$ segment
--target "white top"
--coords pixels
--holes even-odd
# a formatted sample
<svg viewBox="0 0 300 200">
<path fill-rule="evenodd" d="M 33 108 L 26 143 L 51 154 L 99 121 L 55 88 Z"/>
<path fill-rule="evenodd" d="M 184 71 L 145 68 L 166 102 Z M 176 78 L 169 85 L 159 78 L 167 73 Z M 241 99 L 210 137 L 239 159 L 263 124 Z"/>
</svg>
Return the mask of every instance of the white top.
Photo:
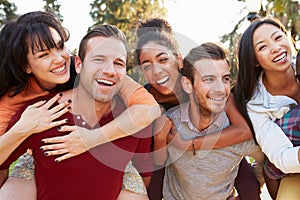
<svg viewBox="0 0 300 200">
<path fill-rule="evenodd" d="M 262 78 L 263 72 L 260 76 L 258 81 L 259 83 L 257 87 L 251 100 L 247 104 L 248 113 L 253 125 L 257 141 L 263 151 L 272 163 L 284 173 L 300 173 L 300 165 L 298 159 L 298 152 L 299 147 L 293 147 L 291 142 L 282 130 L 273 120 L 279 119 L 290 110 L 291 106 L 298 104 L 296 101 L 286 96 L 276 95 L 278 96 L 272 96 L 266 89 L 263 83 Z"/>
</svg>

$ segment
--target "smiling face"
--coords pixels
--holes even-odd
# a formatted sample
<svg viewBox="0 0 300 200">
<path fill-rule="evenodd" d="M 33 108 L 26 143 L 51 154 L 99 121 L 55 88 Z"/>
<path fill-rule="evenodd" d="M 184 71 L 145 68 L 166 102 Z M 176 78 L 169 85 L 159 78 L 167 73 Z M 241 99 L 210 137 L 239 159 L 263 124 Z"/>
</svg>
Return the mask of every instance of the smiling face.
<svg viewBox="0 0 300 200">
<path fill-rule="evenodd" d="M 195 68 L 193 89 L 195 98 L 196 98 L 200 112 L 211 113 L 219 113 L 225 109 L 225 105 L 230 93 L 230 68 L 228 64 L 225 60 L 202 59 L 195 62 L 194 66 Z"/>
<path fill-rule="evenodd" d="M 177 86 L 179 85 L 178 81 L 177 81 L 179 73 L 178 71 L 181 60 L 172 53 L 167 47 L 157 44 L 154 42 L 148 42 L 141 48 L 140 57 L 139 56 L 142 71 L 145 77 L 147 82 L 148 82 L 157 90 L 161 93 L 166 95 L 172 93 L 172 91 L 177 90 Z"/>
<path fill-rule="evenodd" d="M 265 72 L 272 71 L 278 72 L 287 70 L 291 66 L 292 62 L 292 44 L 291 42 L 284 32 L 283 33 L 280 29 L 273 25 L 267 24 L 263 24 L 254 31 L 253 36 L 253 44 L 256 58 L 259 64 L 264 70 Z"/>
<path fill-rule="evenodd" d="M 126 73 L 126 65 L 127 51 L 125 46 L 123 42 L 112 37 L 108 38 L 99 36 L 88 39 L 87 46 L 86 54 L 83 64 L 78 56 L 76 59 L 76 68 L 77 72 L 80 72 L 80 80 L 79 87 L 83 93 L 82 94 L 91 96 L 95 100 L 99 102 L 107 102 L 111 100 L 119 91 L 122 83 L 121 80 L 125 77 Z"/>
<path fill-rule="evenodd" d="M 29 49 L 27 57 L 28 61 L 28 64 L 26 68 L 26 73 L 32 73 L 37 81 L 40 87 L 45 90 L 50 90 L 54 88 L 58 84 L 62 84 L 68 81 L 70 77 L 70 56 L 61 38 L 56 30 L 52 28 L 49 28 L 53 39 L 55 41 L 57 48 L 45 49 L 35 46 L 32 52 L 30 44 L 28 49 Z"/>
</svg>

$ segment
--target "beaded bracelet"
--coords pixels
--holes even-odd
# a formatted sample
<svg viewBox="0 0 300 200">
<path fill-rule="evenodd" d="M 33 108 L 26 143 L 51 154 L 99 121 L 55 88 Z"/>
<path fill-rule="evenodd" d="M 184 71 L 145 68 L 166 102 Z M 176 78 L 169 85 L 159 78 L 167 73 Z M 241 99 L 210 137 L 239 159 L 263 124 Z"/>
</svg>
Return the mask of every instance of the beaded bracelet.
<svg viewBox="0 0 300 200">
<path fill-rule="evenodd" d="M 192 147 L 193 155 L 196 155 L 195 145 L 194 142 L 194 138 L 192 141 Z"/>
</svg>

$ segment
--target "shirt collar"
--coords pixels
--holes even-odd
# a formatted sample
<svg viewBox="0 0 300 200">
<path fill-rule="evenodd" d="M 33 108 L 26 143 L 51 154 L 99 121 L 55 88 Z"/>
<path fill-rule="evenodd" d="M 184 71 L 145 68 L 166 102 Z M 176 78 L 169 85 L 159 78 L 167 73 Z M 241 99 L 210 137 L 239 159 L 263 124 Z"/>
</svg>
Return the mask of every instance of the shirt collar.
<svg viewBox="0 0 300 200">
<path fill-rule="evenodd" d="M 189 116 L 189 110 L 190 102 L 186 102 L 188 103 L 184 103 L 180 104 L 181 121 L 182 123 L 186 123 L 189 128 L 199 133 L 201 132 L 194 126 Z M 221 129 L 223 128 L 225 123 L 227 119 L 227 116 L 225 110 L 221 112 L 211 124 L 207 130 L 208 134 L 209 132 L 213 132 L 217 129 Z"/>
</svg>

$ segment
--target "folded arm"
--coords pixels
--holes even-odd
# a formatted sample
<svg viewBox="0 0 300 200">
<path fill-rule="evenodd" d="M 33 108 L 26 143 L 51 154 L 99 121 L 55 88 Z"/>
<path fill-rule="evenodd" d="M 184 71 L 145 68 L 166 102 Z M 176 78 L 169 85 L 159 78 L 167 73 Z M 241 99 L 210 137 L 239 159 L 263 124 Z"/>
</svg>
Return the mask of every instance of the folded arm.
<svg viewBox="0 0 300 200">
<path fill-rule="evenodd" d="M 253 138 L 251 131 L 246 121 L 239 112 L 236 107 L 233 95 L 231 94 L 227 102 L 226 108 L 226 112 L 229 118 L 231 125 L 226 128 L 220 131 L 215 132 L 205 136 L 195 138 L 193 142 L 194 148 L 192 144 L 192 140 L 184 140 L 180 135 L 173 131 L 168 136 L 168 142 L 172 141 L 170 144 L 175 146 L 183 150 L 192 150 L 193 148 L 196 150 L 201 150 L 199 149 L 205 150 L 212 149 L 221 148 L 243 142 Z"/>
<path fill-rule="evenodd" d="M 299 160 L 300 162 L 299 151 L 299 147 L 293 147 L 292 143 L 285 134 L 279 126 L 273 121 L 270 118 L 267 113 L 258 113 L 250 111 L 249 116 L 252 122 L 255 131 L 256 139 L 262 150 L 272 163 L 280 170 L 285 173 L 300 173 L 300 167 Z"/>
<path fill-rule="evenodd" d="M 0 137 L 0 164 L 2 164 L 8 157 L 26 138 L 35 133 L 38 133 L 53 127 L 61 125 L 67 122 L 65 119 L 56 121 L 56 119 L 65 113 L 69 111 L 68 107 L 70 103 L 66 101 L 66 102 L 60 104 L 50 109 L 50 108 L 60 97 L 60 95 L 56 95 L 51 99 L 47 102 L 44 101 L 40 101 L 27 107 L 22 114 L 19 120 L 5 133 Z"/>
<path fill-rule="evenodd" d="M 71 133 L 62 137 L 48 138 L 43 140 L 46 144 L 51 143 L 51 144 L 42 146 L 42 150 L 47 151 L 48 156 L 55 155 L 62 155 L 55 160 L 58 162 L 83 153 L 96 146 L 136 133 L 152 123 L 155 119 L 159 117 L 161 113 L 159 106 L 151 94 L 139 84 L 127 76 L 126 79 L 123 83 L 122 89 L 120 93 L 124 101 L 128 107 L 125 111 L 113 120 L 104 126 L 93 130 L 89 130 L 76 126 L 62 126 L 59 131 L 65 132 L 70 131 Z"/>
</svg>

